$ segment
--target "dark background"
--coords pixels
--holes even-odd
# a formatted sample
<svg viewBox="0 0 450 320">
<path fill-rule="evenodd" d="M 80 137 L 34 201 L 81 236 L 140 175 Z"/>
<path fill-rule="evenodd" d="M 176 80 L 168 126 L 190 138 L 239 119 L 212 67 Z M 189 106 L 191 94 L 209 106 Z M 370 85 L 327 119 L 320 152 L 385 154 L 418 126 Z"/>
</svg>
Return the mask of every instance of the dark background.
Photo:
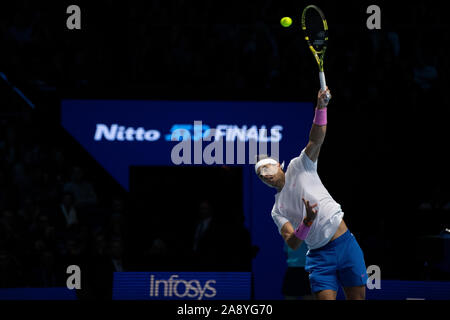
<svg viewBox="0 0 450 320">
<path fill-rule="evenodd" d="M 138 225 L 139 210 L 149 211 L 144 200 L 153 193 L 141 194 L 145 184 L 136 177 L 133 181 L 135 193 L 128 194 L 60 127 L 59 104 L 62 98 L 98 98 L 231 100 L 314 101 L 319 85 L 316 65 L 302 38 L 299 22 L 300 10 L 309 3 L 300 1 L 182 1 L 62 1 L 57 3 L 29 1 L 1 2 L 0 7 L 0 69 L 37 107 L 31 110 L 2 79 L 0 83 L 0 205 L 1 218 L 0 247 L 0 287 L 64 285 L 65 273 L 57 269 L 71 261 L 86 265 L 95 279 L 97 265 L 110 269 L 109 257 L 115 253 L 123 257 L 125 269 L 146 268 L 136 263 L 146 250 L 164 251 L 160 242 L 137 249 L 133 237 L 152 240 Z M 449 27 L 444 10 L 434 1 L 401 2 L 329 1 L 311 1 L 323 9 L 328 21 L 330 39 L 325 61 L 327 83 L 334 96 L 329 108 L 327 137 L 321 151 L 319 173 L 328 190 L 345 207 L 347 225 L 358 236 L 368 265 L 378 264 L 387 278 L 417 280 L 450 280 L 448 265 L 441 265 L 445 253 L 442 241 L 421 237 L 438 234 L 450 225 L 448 171 L 447 85 L 448 81 Z M 92 186 L 95 194 L 87 206 L 76 204 L 80 222 L 74 227 L 59 225 L 58 208 L 78 166 L 85 173 L 82 179 Z M 66 30 L 66 7 L 77 3 L 81 8 L 81 30 Z M 381 30 L 368 30 L 366 9 L 372 3 L 381 7 Z M 221 263 L 220 268 L 249 270 L 249 261 L 258 250 L 246 241 L 241 265 Z M 187 206 L 193 217 L 205 194 L 195 195 Z M 176 225 L 170 227 L 173 252 L 181 252 Z M 92 293 L 94 297 L 107 297 L 108 278 Z M 282 28 L 278 22 L 282 16 L 291 16 L 295 23 L 289 28 Z M 167 185 L 175 179 L 171 170 L 157 172 Z M 242 188 L 235 171 L 224 174 L 232 185 Z M 237 212 L 232 230 L 241 230 L 240 219 L 242 212 Z M 169 260 L 161 269 L 177 267 L 180 259 Z M 185 268 L 214 269 L 219 267 L 201 264 Z M 216 199 L 207 199 L 218 209 L 222 203 Z M 239 207 L 237 194 L 229 195 Z M 160 230 L 160 222 L 147 222 Z M 153 174 L 141 168 L 143 176 Z M 191 181 L 193 190 L 200 181 Z"/>
</svg>

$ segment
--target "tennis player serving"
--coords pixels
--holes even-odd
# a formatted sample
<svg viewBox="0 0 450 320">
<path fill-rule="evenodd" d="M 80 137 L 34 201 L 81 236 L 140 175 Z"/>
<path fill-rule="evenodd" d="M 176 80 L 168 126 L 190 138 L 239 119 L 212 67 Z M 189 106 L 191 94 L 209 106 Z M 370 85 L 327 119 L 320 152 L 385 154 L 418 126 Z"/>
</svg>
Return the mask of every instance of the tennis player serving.
<svg viewBox="0 0 450 320">
<path fill-rule="evenodd" d="M 331 196 L 322 183 L 317 171 L 317 164 L 319 153 L 325 137 L 327 125 L 327 104 L 331 95 L 327 86 L 324 90 L 319 90 L 314 118 L 307 145 L 301 152 L 299 156 L 291 160 L 285 173 L 281 164 L 275 159 L 265 156 L 259 156 L 255 168 L 256 173 L 261 180 L 270 187 L 276 188 L 275 203 L 272 210 L 272 217 L 282 237 L 291 248 L 296 250 L 304 240 L 308 248 L 306 259 L 305 269 L 309 274 L 310 286 L 317 300 L 335 300 L 339 286 L 342 286 L 347 300 L 360 300 L 365 299 L 365 287 L 367 279 L 367 273 L 363 253 L 354 236 L 348 229 L 343 219 L 344 214 L 340 206 Z"/>
</svg>

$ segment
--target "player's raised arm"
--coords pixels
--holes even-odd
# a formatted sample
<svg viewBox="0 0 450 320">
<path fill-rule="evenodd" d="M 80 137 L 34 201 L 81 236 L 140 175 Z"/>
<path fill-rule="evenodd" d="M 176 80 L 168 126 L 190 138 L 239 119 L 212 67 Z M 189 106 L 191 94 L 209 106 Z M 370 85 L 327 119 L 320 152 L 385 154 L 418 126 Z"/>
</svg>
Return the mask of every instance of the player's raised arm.
<svg viewBox="0 0 450 320">
<path fill-rule="evenodd" d="M 325 91 L 319 90 L 315 112 L 315 115 L 312 127 L 310 131 L 309 141 L 305 149 L 305 152 L 310 159 L 314 162 L 316 162 L 318 158 L 321 146 L 324 140 L 326 132 L 327 118 L 327 107 L 329 100 L 325 99 L 328 92 L 330 99 L 331 95 L 329 90 L 327 86 Z"/>
</svg>

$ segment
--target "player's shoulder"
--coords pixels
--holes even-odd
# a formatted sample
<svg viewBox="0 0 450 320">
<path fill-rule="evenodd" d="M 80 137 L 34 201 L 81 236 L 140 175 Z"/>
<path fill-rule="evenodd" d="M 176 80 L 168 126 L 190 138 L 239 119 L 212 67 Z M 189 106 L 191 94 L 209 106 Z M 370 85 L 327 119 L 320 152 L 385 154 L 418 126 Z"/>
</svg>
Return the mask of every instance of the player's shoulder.
<svg viewBox="0 0 450 320">
<path fill-rule="evenodd" d="M 302 151 L 298 156 L 291 159 L 287 168 L 287 170 L 292 169 L 290 168 L 297 170 L 304 170 L 304 165 L 302 160 L 304 153 L 304 151 Z"/>
<path fill-rule="evenodd" d="M 317 166 L 317 162 L 318 161 L 314 162 L 310 159 L 306 153 L 305 149 L 303 149 L 300 154 L 300 155 L 296 157 L 291 160 L 288 166 L 288 169 L 292 168 L 298 171 L 312 170 L 316 170 Z"/>
</svg>

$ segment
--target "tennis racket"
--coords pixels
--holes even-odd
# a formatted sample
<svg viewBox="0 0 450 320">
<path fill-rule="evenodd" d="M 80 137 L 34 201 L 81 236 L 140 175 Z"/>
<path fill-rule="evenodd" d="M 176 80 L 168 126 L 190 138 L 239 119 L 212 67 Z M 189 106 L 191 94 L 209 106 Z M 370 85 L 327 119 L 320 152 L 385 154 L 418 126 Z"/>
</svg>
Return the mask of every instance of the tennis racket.
<svg viewBox="0 0 450 320">
<path fill-rule="evenodd" d="M 326 88 L 326 83 L 323 65 L 325 52 L 327 47 L 328 37 L 328 26 L 323 12 L 316 5 L 308 5 L 303 11 L 301 19 L 301 25 L 305 35 L 305 39 L 309 47 L 315 58 L 319 68 L 319 77 L 321 89 L 324 91 Z M 331 97 L 327 92 L 326 101 L 327 103 Z"/>
</svg>

